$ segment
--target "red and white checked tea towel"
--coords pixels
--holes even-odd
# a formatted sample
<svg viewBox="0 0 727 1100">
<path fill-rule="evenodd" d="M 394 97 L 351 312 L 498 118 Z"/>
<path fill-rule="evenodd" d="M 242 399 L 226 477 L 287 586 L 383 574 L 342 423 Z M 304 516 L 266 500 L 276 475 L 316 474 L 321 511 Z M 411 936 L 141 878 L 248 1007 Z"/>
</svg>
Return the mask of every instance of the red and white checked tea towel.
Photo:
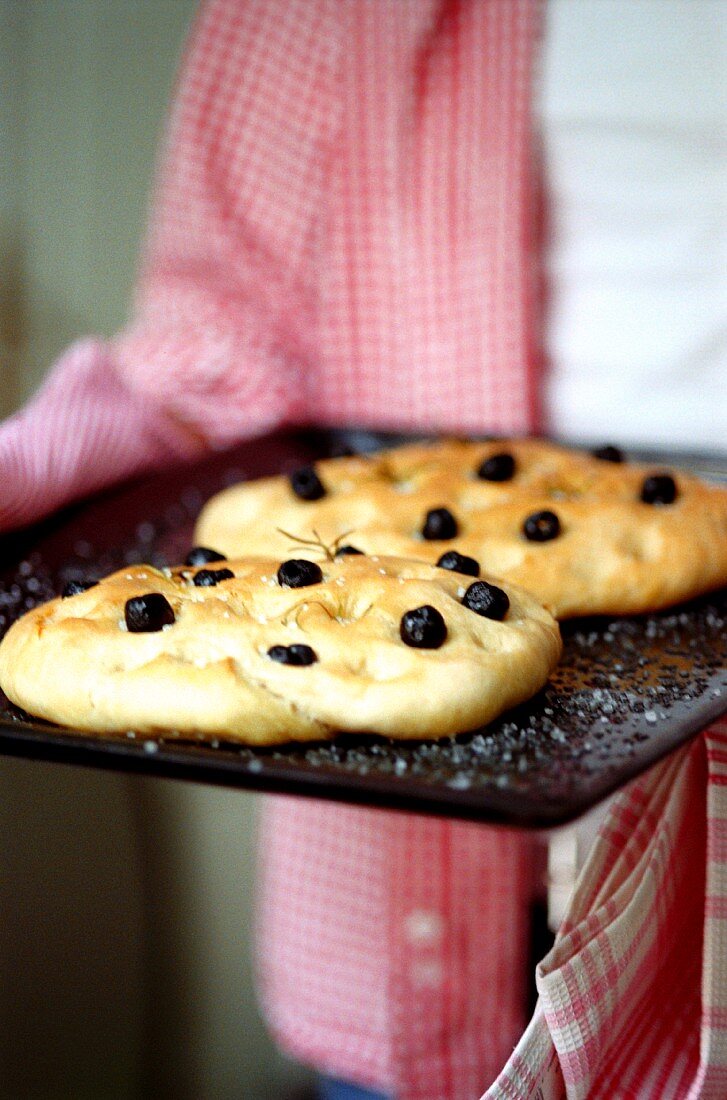
<svg viewBox="0 0 727 1100">
<path fill-rule="evenodd" d="M 727 719 L 722 719 L 693 743 L 675 753 L 632 784 L 614 801 L 578 882 L 553 949 L 537 968 L 538 1004 L 532 1020 L 507 1065 L 482 1100 L 720 1100 L 727 1098 Z"/>
</svg>

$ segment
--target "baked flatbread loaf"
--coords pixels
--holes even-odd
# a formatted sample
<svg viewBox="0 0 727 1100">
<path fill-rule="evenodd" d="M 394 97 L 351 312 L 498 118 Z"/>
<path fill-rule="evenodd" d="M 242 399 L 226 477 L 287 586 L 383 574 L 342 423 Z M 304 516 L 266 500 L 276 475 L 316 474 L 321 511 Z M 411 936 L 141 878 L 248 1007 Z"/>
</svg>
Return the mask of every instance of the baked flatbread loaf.
<svg viewBox="0 0 727 1100">
<path fill-rule="evenodd" d="M 281 531 L 308 538 L 314 530 L 327 543 L 348 532 L 345 539 L 364 552 L 399 555 L 436 562 L 445 551 L 454 550 L 479 560 L 483 569 L 528 589 L 559 618 L 593 614 L 628 614 L 658 610 L 727 584 L 727 490 L 708 485 L 691 475 L 624 462 L 614 448 L 606 448 L 601 457 L 535 440 L 480 442 L 451 441 L 411 445 L 370 456 L 326 460 L 291 477 L 270 478 L 232 486 L 209 501 L 198 520 L 196 540 L 229 554 L 286 553 L 292 542 Z"/>
<path fill-rule="evenodd" d="M 330 738 L 340 731 L 373 732 L 397 738 L 442 737 L 481 726 L 541 689 L 562 651 L 557 623 L 532 597 L 510 584 L 489 582 L 468 573 L 387 557 L 344 556 L 334 561 L 301 553 L 290 560 L 209 561 L 203 566 L 159 571 L 147 565 L 123 569 L 80 593 L 36 607 L 16 622 L 0 644 L 0 686 L 12 701 L 34 715 L 86 732 L 176 732 L 181 737 L 225 739 L 259 745 Z"/>
</svg>

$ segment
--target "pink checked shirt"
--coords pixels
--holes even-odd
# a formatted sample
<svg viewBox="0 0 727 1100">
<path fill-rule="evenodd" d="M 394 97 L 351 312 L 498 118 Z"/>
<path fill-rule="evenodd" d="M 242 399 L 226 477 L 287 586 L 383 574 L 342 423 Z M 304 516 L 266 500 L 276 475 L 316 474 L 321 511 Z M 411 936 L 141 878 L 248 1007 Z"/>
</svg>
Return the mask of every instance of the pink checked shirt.
<svg viewBox="0 0 727 1100">
<path fill-rule="evenodd" d="M 534 426 L 534 387 L 528 346 L 530 187 L 530 74 L 535 6 L 526 0 L 215 0 L 204 9 L 193 36 L 172 118 L 134 326 L 115 347 L 116 367 L 133 390 L 160 402 L 217 446 L 287 420 L 397 428 L 518 431 Z"/>
</svg>

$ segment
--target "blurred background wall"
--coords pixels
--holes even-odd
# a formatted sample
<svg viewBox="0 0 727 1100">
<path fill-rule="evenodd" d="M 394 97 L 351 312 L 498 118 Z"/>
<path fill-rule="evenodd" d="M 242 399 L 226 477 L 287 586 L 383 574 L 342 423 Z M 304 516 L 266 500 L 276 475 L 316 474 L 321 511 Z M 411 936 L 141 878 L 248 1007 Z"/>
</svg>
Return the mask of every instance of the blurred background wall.
<svg viewBox="0 0 727 1100">
<path fill-rule="evenodd" d="M 0 1097 L 4 1100 L 130 1100 L 145 1096 L 183 1100 L 266 1100 L 301 1096 L 308 1076 L 279 1057 L 266 1035 L 254 1002 L 250 956 L 255 796 L 2 759 L 0 763 Z M 86 333 L 112 334 L 125 321 L 158 143 L 183 39 L 197 5 L 196 0 L 0 0 L 0 415 L 7 415 L 34 390 L 51 362 L 71 341 Z"/>
<path fill-rule="evenodd" d="M 81 333 L 113 334 L 126 315 L 158 141 L 183 40 L 197 4 L 195 0 L 0 0 L 0 143 L 0 254 L 2 258 L 2 299 L 0 329 L 2 356 L 2 402 L 6 412 L 33 390 L 55 356 Z"/>
</svg>

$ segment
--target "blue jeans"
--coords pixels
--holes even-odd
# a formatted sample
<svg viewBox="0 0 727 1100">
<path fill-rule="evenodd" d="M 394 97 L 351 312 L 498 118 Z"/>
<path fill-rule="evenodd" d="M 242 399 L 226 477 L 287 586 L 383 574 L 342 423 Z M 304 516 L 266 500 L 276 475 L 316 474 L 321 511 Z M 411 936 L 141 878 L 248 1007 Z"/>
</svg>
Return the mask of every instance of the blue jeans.
<svg viewBox="0 0 727 1100">
<path fill-rule="evenodd" d="M 321 1077 L 318 1082 L 319 1100 L 391 1100 L 391 1098 L 381 1093 L 372 1091 L 354 1084 L 326 1077 Z"/>
</svg>

